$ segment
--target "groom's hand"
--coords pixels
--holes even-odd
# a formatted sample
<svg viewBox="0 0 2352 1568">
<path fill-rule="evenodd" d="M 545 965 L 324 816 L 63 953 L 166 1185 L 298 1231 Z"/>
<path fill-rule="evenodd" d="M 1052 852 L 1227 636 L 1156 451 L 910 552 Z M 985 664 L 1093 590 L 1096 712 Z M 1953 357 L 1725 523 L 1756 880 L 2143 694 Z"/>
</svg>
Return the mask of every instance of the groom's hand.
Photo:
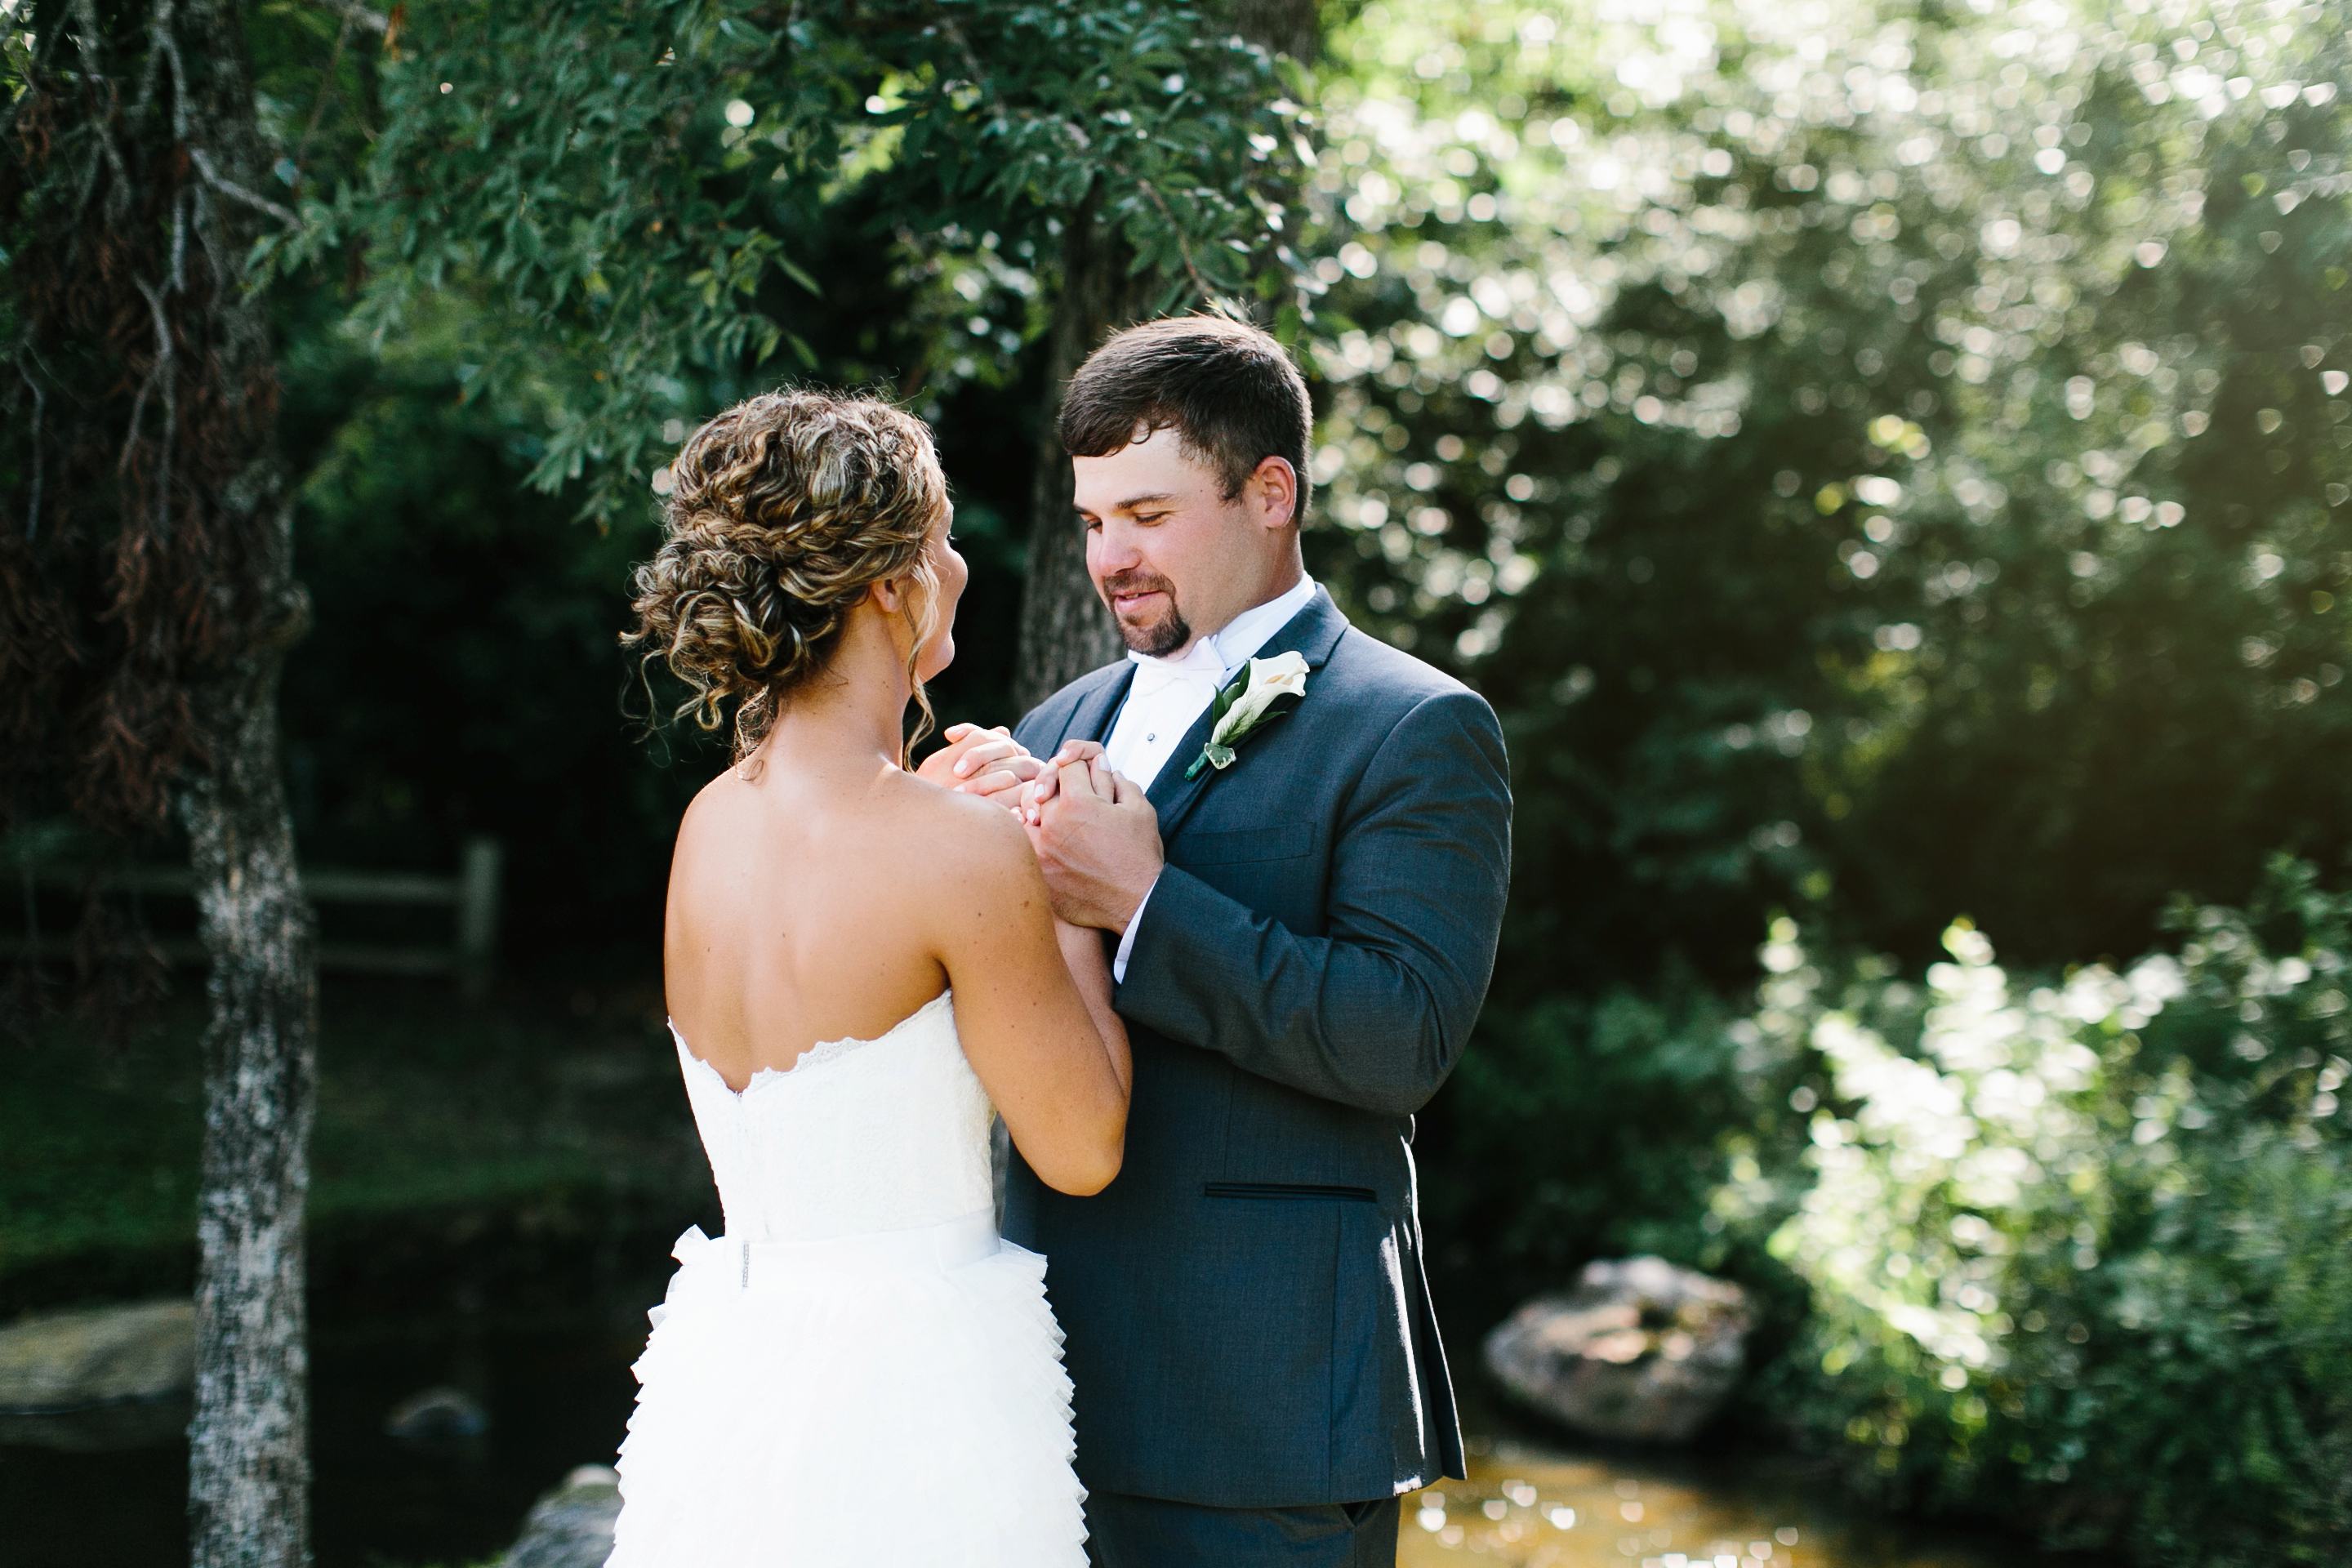
<svg viewBox="0 0 2352 1568">
<path fill-rule="evenodd" d="M 960 722 L 943 731 L 948 744 L 926 758 L 917 770 L 918 776 L 949 789 L 992 799 L 1014 811 L 1022 810 L 1023 788 L 1044 771 L 1045 764 L 1027 752 L 1004 726 L 991 730 Z"/>
<path fill-rule="evenodd" d="M 1125 930 L 1160 875 L 1165 861 L 1155 813 L 1139 784 L 1110 772 L 1099 758 L 1099 747 L 1065 748 L 1027 792 L 1029 832 L 1059 919 L 1118 933 Z"/>
</svg>

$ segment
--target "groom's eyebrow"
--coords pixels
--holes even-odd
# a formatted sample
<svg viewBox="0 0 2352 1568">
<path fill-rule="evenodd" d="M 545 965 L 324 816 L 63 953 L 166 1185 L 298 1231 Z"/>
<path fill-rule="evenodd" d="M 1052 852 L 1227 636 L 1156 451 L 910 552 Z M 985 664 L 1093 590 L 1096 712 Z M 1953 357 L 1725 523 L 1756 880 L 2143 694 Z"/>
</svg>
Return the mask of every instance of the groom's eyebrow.
<svg viewBox="0 0 2352 1568">
<path fill-rule="evenodd" d="M 1134 496 L 1122 500 L 1118 505 L 1116 510 L 1131 512 L 1139 507 L 1156 503 L 1167 502 L 1175 499 L 1171 493 L 1159 492 Z"/>
</svg>

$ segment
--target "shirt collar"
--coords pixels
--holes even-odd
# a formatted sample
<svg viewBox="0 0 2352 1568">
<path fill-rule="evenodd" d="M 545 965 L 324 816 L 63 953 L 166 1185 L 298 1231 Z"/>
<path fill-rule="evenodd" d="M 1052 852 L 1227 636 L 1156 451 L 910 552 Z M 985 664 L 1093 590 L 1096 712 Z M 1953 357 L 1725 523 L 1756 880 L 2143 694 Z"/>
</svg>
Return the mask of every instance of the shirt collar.
<svg viewBox="0 0 2352 1568">
<path fill-rule="evenodd" d="M 1215 633 L 1202 637 L 1185 655 L 1155 658 L 1129 649 L 1129 660 L 1143 666 L 1156 665 L 1174 668 L 1213 670 L 1220 686 L 1314 598 L 1318 584 L 1304 574 L 1298 582 L 1279 596 L 1241 613 Z"/>
</svg>

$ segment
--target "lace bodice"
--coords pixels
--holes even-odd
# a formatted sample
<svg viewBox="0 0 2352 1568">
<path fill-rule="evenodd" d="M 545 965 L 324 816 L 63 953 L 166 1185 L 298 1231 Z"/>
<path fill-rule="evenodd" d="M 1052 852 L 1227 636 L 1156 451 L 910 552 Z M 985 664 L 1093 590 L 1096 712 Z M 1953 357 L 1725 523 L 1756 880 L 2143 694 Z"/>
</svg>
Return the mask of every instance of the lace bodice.
<svg viewBox="0 0 2352 1568">
<path fill-rule="evenodd" d="M 763 1069 L 738 1095 L 673 1027 L 688 1096 L 721 1198 L 728 1237 L 741 1240 L 804 1240 L 928 1226 L 985 1209 L 993 1201 L 989 1137 L 993 1108 L 961 1051 L 949 993 L 944 993 L 877 1039 L 830 1041 L 810 1048 L 789 1070 Z"/>
</svg>

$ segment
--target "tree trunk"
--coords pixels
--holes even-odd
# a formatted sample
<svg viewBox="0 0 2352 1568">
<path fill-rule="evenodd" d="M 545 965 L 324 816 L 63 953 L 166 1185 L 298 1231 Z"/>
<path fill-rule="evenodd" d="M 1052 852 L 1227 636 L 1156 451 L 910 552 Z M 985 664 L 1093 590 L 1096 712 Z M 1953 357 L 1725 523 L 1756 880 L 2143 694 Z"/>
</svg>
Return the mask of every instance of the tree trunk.
<svg viewBox="0 0 2352 1568">
<path fill-rule="evenodd" d="M 317 1006 L 314 919 L 299 881 L 279 755 L 277 692 L 286 650 L 308 626 L 307 598 L 292 577 L 291 501 L 276 438 L 276 377 L 264 300 L 246 288 L 243 262 L 265 221 L 268 160 L 255 118 L 243 5 L 233 0 L 159 0 L 157 18 L 184 63 L 182 134 L 203 181 L 184 198 L 207 268 L 211 388 L 244 448 L 211 505 L 223 534 L 238 541 L 236 595 L 251 606 L 248 636 L 190 682 L 191 707 L 204 755 L 186 773 L 177 804 L 189 837 L 212 1014 L 205 1051 L 205 1107 L 198 1222 L 197 1373 L 190 1459 L 191 1561 L 199 1568 L 302 1568 L 310 1562 L 309 1417 L 304 1226 L 314 1100 Z"/>
<path fill-rule="evenodd" d="M 1050 344 L 1014 686 L 1015 703 L 1024 711 L 1069 681 L 1118 657 L 1121 646 L 1115 625 L 1086 573 L 1083 532 L 1073 520 L 1071 465 L 1055 433 L 1060 404 L 1069 377 L 1110 332 L 1139 319 L 1164 283 L 1157 275 L 1132 272 L 1132 250 L 1096 223 L 1091 203 L 1074 213 L 1064 234 L 1062 282 Z M 1320 42 L 1315 0 L 1236 0 L 1233 20 L 1242 37 L 1311 64 Z"/>
<path fill-rule="evenodd" d="M 1119 634 L 1085 569 L 1085 534 L 1074 519 L 1072 466 L 1055 428 L 1064 391 L 1078 366 L 1111 332 L 1139 319 L 1158 288 L 1157 277 L 1131 272 L 1132 250 L 1097 224 L 1091 203 L 1075 211 L 1063 235 L 1062 279 L 1051 338 L 1033 503 L 1014 690 L 1016 705 L 1025 711 L 1071 680 L 1120 656 Z"/>
<path fill-rule="evenodd" d="M 43 6 L 47 19 L 0 147 L 0 211 L 12 248 L 0 310 L 11 374 L 44 418 L 0 423 L 0 479 L 35 476 L 0 575 L 0 670 L 37 700 L 0 705 L 10 784 L 57 790 L 83 819 L 129 841 L 178 815 L 188 834 L 202 936 L 210 960 L 189 1507 L 192 1561 L 200 1568 L 308 1568 L 310 1483 L 303 1227 L 313 1106 L 317 1010 L 313 921 L 298 875 L 278 754 L 277 690 L 286 650 L 308 624 L 307 600 L 291 576 L 291 502 L 277 440 L 278 384 L 265 300 L 248 286 L 247 261 L 265 227 L 297 220 L 272 196 L 270 161 L 257 119 L 244 0 L 120 0 Z"/>
<path fill-rule="evenodd" d="M 1286 55 L 1303 65 L 1313 65 L 1319 52 L 1319 8 L 1315 0 L 1235 0 L 1234 24 L 1241 36 L 1278 54 Z"/>
<path fill-rule="evenodd" d="M 310 1562 L 308 1388 L 304 1226 L 314 1095 L 317 1007 L 312 915 L 299 881 L 278 752 L 276 690 L 282 657 L 275 647 L 242 661 L 243 668 L 199 697 L 200 721 L 214 760 L 180 795 L 180 812 L 190 837 L 203 937 L 210 958 L 205 1118 L 198 1224 L 197 1374 L 190 1458 L 191 1561 L 199 1568 L 299 1568 Z"/>
</svg>

